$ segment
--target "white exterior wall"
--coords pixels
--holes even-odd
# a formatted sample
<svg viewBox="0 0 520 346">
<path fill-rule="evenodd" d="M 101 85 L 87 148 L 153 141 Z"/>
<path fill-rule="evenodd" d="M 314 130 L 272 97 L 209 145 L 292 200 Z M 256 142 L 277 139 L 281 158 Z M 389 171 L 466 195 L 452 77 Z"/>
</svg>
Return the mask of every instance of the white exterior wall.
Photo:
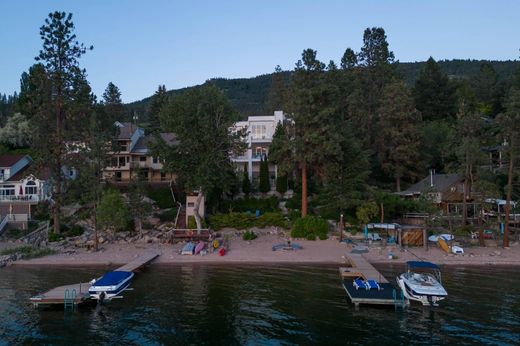
<svg viewBox="0 0 520 346">
<path fill-rule="evenodd" d="M 260 161 L 260 156 L 253 151 L 254 146 L 261 146 L 267 148 L 267 155 L 268 153 L 268 148 L 271 142 L 276 129 L 277 124 L 284 121 L 285 117 L 283 111 L 275 111 L 273 115 L 249 116 L 247 121 L 243 121 L 237 122 L 234 126 L 235 131 L 247 128 L 246 143 L 247 141 L 247 148 L 244 154 L 240 156 L 230 158 L 241 171 L 244 163 L 247 163 L 248 175 L 251 181 L 253 177 L 253 165 L 258 165 Z M 275 178 L 277 174 L 277 170 L 275 165 L 274 170 Z"/>
</svg>

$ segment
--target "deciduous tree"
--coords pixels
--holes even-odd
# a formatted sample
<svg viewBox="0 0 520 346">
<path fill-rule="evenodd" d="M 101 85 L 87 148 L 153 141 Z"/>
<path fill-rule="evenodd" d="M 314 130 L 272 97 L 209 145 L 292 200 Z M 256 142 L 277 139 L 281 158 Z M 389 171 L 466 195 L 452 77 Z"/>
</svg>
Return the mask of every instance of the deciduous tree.
<svg viewBox="0 0 520 346">
<path fill-rule="evenodd" d="M 234 133 L 229 130 L 238 119 L 238 115 L 222 92 L 213 85 L 205 85 L 198 89 L 193 89 L 171 99 L 169 103 L 162 109 L 160 116 L 161 124 L 164 130 L 175 133 L 179 143 L 173 147 L 161 142 L 157 149 L 158 155 L 165 159 L 164 169 L 175 174 L 182 185 L 186 187 L 188 192 L 197 191 L 198 197 L 195 206 L 195 218 L 198 230 L 202 227 L 198 209 L 203 196 L 209 194 L 226 192 L 233 188 L 234 169 L 230 160 L 230 153 L 239 153 L 244 151 L 243 132 Z"/>
</svg>

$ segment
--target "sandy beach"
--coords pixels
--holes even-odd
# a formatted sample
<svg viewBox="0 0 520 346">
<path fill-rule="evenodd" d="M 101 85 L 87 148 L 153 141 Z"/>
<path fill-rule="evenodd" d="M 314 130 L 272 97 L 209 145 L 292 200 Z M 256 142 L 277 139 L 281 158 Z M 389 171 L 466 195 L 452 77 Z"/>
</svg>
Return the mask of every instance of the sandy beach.
<svg viewBox="0 0 520 346">
<path fill-rule="evenodd" d="M 230 251 L 224 256 L 220 256 L 216 253 L 209 253 L 205 256 L 195 255 L 181 255 L 180 252 L 184 243 L 170 244 L 103 244 L 99 252 L 90 252 L 84 249 L 69 250 L 64 253 L 28 260 L 20 260 L 12 263 L 20 267 L 24 265 L 89 266 L 104 265 L 108 266 L 124 264 L 149 251 L 157 251 L 161 255 L 153 262 L 163 264 L 204 263 L 209 264 L 243 264 L 247 263 L 286 264 L 336 264 L 340 265 L 345 262 L 345 258 L 352 250 L 352 245 L 339 242 L 333 238 L 321 241 L 296 240 L 304 249 L 296 251 L 272 251 L 272 245 L 284 241 L 284 238 L 274 235 L 263 235 L 252 241 L 245 241 L 241 239 L 233 239 L 230 243 Z M 374 263 L 403 263 L 410 260 L 424 260 L 443 265 L 509 265 L 520 266 L 520 245 L 513 242 L 511 247 L 507 249 L 499 247 L 466 247 L 464 255 L 447 254 L 435 246 L 425 250 L 421 247 L 413 247 L 402 249 L 391 246 L 383 247 L 372 244 L 368 253 L 364 254 L 368 261 Z M 394 254 L 395 259 L 389 259 L 389 253 Z"/>
</svg>

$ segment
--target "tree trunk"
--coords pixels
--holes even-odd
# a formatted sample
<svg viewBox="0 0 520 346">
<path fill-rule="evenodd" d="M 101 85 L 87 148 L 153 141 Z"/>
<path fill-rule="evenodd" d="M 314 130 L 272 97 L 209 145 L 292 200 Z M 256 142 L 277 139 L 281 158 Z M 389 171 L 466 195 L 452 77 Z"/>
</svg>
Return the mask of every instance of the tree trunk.
<svg viewBox="0 0 520 346">
<path fill-rule="evenodd" d="M 463 190 L 463 194 L 462 198 L 463 204 L 463 226 L 466 226 L 467 224 L 467 200 L 466 200 L 468 185 L 468 180 L 469 172 L 468 174 L 469 167 L 466 163 L 466 170 L 464 179 Z"/>
<path fill-rule="evenodd" d="M 196 201 L 194 207 L 194 217 L 196 222 L 197 228 L 197 234 L 200 234 L 201 232 L 202 226 L 201 221 L 201 217 L 199 213 L 199 209 L 200 205 L 203 195 L 202 188 L 199 188 L 199 189 Z"/>
<path fill-rule="evenodd" d="M 301 168 L 302 172 L 302 196 L 301 217 L 303 218 L 308 215 L 307 214 L 307 176 L 306 165 L 307 164 L 303 163 Z"/>
<path fill-rule="evenodd" d="M 400 177 L 398 176 L 396 176 L 396 191 L 399 192 L 401 191 Z"/>
<path fill-rule="evenodd" d="M 511 198 L 512 184 L 514 164 L 514 157 L 513 140 L 511 137 L 510 142 L 510 153 L 509 164 L 508 179 L 506 196 L 505 215 L 504 226 L 503 247 L 505 248 L 509 247 L 509 226 L 510 206 Z"/>
<path fill-rule="evenodd" d="M 56 129 L 55 154 L 54 171 L 56 175 L 55 180 L 56 184 L 55 193 L 54 218 L 54 232 L 59 235 L 60 229 L 61 217 L 60 213 L 61 209 L 61 185 L 62 181 L 61 176 L 61 155 L 62 135 L 61 130 L 62 126 L 61 117 L 62 112 L 61 97 L 61 87 L 59 84 L 58 89 L 58 93 L 56 101 Z"/>
</svg>

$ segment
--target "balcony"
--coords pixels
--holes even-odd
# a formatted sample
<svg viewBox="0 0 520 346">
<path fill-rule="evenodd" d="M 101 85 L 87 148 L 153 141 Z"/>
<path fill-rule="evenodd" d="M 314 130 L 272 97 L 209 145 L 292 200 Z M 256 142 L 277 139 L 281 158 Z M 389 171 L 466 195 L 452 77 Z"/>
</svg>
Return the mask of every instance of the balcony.
<svg viewBox="0 0 520 346">
<path fill-rule="evenodd" d="M 35 194 L 33 195 L 0 195 L 0 202 L 7 203 L 5 202 L 12 203 L 37 203 L 45 198 L 41 198 L 39 194 Z"/>
<path fill-rule="evenodd" d="M 9 179 L 10 178 L 10 174 L 0 174 L 0 181 L 2 181 L 2 182 Z"/>
</svg>

